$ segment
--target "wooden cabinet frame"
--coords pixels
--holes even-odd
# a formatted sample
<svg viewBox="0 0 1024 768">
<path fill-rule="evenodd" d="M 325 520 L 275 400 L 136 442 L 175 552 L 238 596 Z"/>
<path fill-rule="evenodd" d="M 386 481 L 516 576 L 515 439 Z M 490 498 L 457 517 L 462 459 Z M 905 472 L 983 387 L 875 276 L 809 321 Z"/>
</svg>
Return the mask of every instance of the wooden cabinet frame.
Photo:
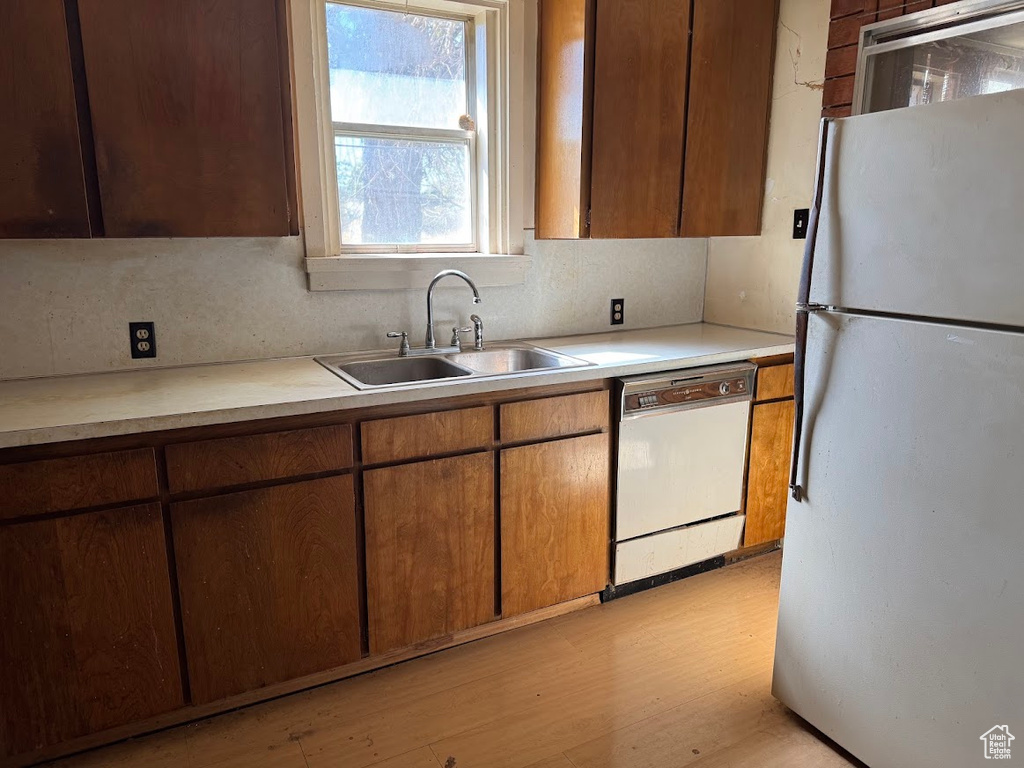
<svg viewBox="0 0 1024 768">
<path fill-rule="evenodd" d="M 549 413 L 556 398 L 568 395 L 567 403 L 586 405 L 581 418 L 552 420 L 547 431 L 509 432 L 508 446 L 539 445 L 610 433 L 611 404 L 603 419 L 596 404 L 598 396 L 609 399 L 610 380 L 580 384 L 556 385 L 323 414 L 317 414 L 0 450 L 0 481 L 4 478 L 3 468 L 23 466 L 7 477 L 20 478 L 38 462 L 118 454 L 135 456 L 140 449 L 148 449 L 156 459 L 157 486 L 124 491 L 111 499 L 144 493 L 148 497 L 130 500 L 159 510 L 166 533 L 172 607 L 177 635 L 177 660 L 183 673 L 184 703 L 161 715 L 115 725 L 94 733 L 74 737 L 10 758 L 10 765 L 28 765 L 340 679 L 596 604 L 600 598 L 594 593 L 512 617 L 494 613 L 486 623 L 459 629 L 407 647 L 395 647 L 371 656 L 367 626 L 363 458 L 360 443 L 361 428 L 366 422 L 463 409 L 485 409 L 492 423 L 484 445 L 474 441 L 443 454 L 457 457 L 485 453 L 493 457 L 503 445 L 499 433 L 501 405 L 516 404 L 510 412 L 518 419 L 525 401 L 540 403 L 540 413 Z M 287 490 L 310 480 L 351 477 L 355 498 L 360 659 L 293 679 L 272 681 L 265 686 L 198 703 L 236 688 L 207 683 L 203 689 L 191 693 L 174 545 L 177 538 L 172 509 L 216 509 L 205 500 Z M 112 509 L 124 503 L 104 503 L 105 496 L 59 495 L 40 520 L 76 520 L 92 512 Z M 182 483 L 174 493 L 169 485 L 168 453 L 209 462 L 201 482 Z M 258 451 L 253 471 L 239 472 L 231 463 L 251 449 Z M 0 519 L 0 529 L 23 524 L 34 517 L 8 511 L 6 519 Z M 394 462 L 376 463 L 374 467 L 400 466 L 431 459 L 429 447 L 426 456 L 403 457 Z M 500 607 L 500 561 L 495 556 L 494 607 Z M 217 446 L 209 441 L 221 441 L 227 452 L 219 464 L 210 452 Z M 100 506 L 61 508 L 61 498 L 72 498 L 65 506 L 74 507 L 78 498 Z M 495 549 L 499 548 L 497 486 L 495 481 Z M 293 461 L 273 455 L 278 451 L 295 451 Z"/>
</svg>

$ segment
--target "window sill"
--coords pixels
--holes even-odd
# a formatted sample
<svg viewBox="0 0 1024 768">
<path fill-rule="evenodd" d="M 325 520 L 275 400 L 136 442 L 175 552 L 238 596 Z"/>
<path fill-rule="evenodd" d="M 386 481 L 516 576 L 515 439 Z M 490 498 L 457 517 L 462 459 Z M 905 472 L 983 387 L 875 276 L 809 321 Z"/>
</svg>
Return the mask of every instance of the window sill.
<svg viewBox="0 0 1024 768">
<path fill-rule="evenodd" d="M 438 272 L 444 269 L 458 269 L 467 273 L 479 287 L 509 286 L 522 284 L 531 261 L 530 257 L 525 255 L 455 254 L 390 254 L 367 256 L 353 255 L 305 258 L 305 263 L 310 291 L 345 291 L 426 289 Z"/>
</svg>

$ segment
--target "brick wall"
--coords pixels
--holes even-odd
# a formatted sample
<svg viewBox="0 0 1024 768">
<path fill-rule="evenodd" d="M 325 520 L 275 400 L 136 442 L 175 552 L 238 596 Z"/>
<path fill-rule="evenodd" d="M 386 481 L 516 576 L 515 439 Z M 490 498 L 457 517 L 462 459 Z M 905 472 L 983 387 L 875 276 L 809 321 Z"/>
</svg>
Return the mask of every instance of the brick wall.
<svg viewBox="0 0 1024 768">
<path fill-rule="evenodd" d="M 822 116 L 843 117 L 850 116 L 860 28 L 864 25 L 897 17 L 941 5 L 949 4 L 955 0 L 832 0 L 823 99 Z"/>
</svg>

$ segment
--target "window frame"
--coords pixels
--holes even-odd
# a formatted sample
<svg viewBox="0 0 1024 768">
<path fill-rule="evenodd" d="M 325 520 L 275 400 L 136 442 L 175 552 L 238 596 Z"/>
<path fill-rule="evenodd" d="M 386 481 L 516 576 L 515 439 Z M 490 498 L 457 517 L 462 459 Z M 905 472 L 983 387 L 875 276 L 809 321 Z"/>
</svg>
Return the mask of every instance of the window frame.
<svg viewBox="0 0 1024 768">
<path fill-rule="evenodd" d="M 487 169 L 481 167 L 476 130 L 447 129 L 379 124 L 353 123 L 334 121 L 332 116 L 331 154 L 335 153 L 335 141 L 339 136 L 408 140 L 465 145 L 469 153 L 470 209 L 471 238 L 469 243 L 346 244 L 342 232 L 344 226 L 339 209 L 338 230 L 338 249 L 341 254 L 464 253 L 479 253 L 482 230 L 480 224 L 481 180 L 486 178 Z M 460 22 L 465 25 L 464 46 L 465 50 L 466 114 L 478 125 L 479 100 L 477 87 L 479 62 L 476 54 L 477 14 L 459 13 L 421 7 L 410 3 L 397 7 L 393 4 L 376 0 L 324 0 L 325 6 L 330 4 L 384 11 L 393 13 L 406 12 L 411 15 L 438 18 Z M 330 93 L 328 88 L 326 110 L 331 111 Z M 337 175 L 335 170 L 334 194 L 338 195 Z"/>
<path fill-rule="evenodd" d="M 852 115 L 866 114 L 870 99 L 869 65 L 876 55 L 962 35 L 1024 21 L 1024 0 L 970 0 L 963 2 L 941 6 L 912 14 L 863 26 L 860 31 L 852 108 Z"/>
</svg>

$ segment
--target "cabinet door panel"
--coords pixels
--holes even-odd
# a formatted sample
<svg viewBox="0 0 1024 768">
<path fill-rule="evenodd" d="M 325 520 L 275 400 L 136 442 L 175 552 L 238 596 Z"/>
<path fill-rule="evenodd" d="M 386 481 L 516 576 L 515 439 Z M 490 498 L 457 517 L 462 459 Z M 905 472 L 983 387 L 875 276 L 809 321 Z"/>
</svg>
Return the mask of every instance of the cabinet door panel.
<svg viewBox="0 0 1024 768">
<path fill-rule="evenodd" d="M 592 161 L 591 210 L 591 237 L 599 238 L 674 237 L 678 232 L 684 142 L 689 41 L 689 3 L 676 0 L 602 0 L 597 4 Z"/>
<path fill-rule="evenodd" d="M 765 175 L 778 0 L 695 0 L 691 65 L 681 233 L 685 237 L 698 237 L 760 234 Z"/>
<path fill-rule="evenodd" d="M 185 639 L 193 700 L 199 704 L 342 665 L 360 658 L 360 639 L 353 483 L 351 476 L 341 476 L 171 505 Z"/>
<path fill-rule="evenodd" d="M 77 115 L 63 0 L 4 0 L 0 5 L 0 116 L 0 223 L 0 238 L 89 237 L 90 230 Z"/>
<path fill-rule="evenodd" d="M 0 756 L 10 756 L 182 707 L 183 699 L 163 522 L 158 503 L 0 528 Z"/>
<path fill-rule="evenodd" d="M 83 45 L 106 235 L 116 237 L 157 236 L 282 236 L 290 234 L 284 124 L 285 96 L 282 92 L 276 0 L 79 0 Z"/>
<path fill-rule="evenodd" d="M 743 546 L 751 546 L 782 538 L 785 530 L 789 475 L 793 436 L 794 402 L 790 400 L 757 405 L 753 408 L 746 505 L 746 526 Z"/>
<path fill-rule="evenodd" d="M 370 649 L 374 655 L 479 625 L 495 618 L 495 559 L 494 454 L 484 453 L 373 470 L 364 473 L 367 585 Z"/>
<path fill-rule="evenodd" d="M 607 433 L 505 450 L 501 454 L 501 503 L 502 615 L 508 617 L 600 591 L 605 588 L 609 576 L 610 498 L 610 445 Z"/>
</svg>

